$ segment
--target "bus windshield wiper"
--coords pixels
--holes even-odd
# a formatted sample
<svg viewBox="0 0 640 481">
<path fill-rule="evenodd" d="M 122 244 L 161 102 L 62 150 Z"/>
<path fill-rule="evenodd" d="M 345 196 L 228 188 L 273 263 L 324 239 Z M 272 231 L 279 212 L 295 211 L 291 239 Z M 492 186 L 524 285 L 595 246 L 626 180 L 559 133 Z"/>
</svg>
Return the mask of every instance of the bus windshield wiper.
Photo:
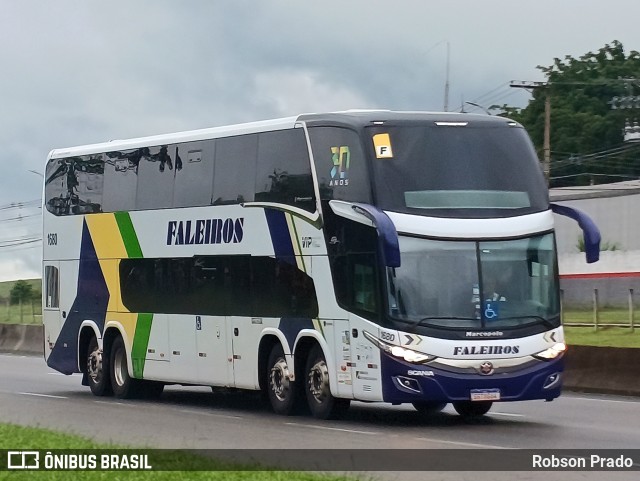
<svg viewBox="0 0 640 481">
<path fill-rule="evenodd" d="M 503 321 L 523 319 L 533 319 L 540 322 L 547 327 L 551 329 L 559 326 L 554 325 L 551 321 L 543 317 L 536 315 L 525 315 L 521 316 L 513 316 L 505 317 L 497 319 L 499 321 Z"/>
<path fill-rule="evenodd" d="M 428 316 L 420 319 L 416 321 L 411 321 L 407 320 L 406 322 L 410 324 L 412 328 L 420 326 L 424 323 L 428 321 L 447 320 L 452 320 L 457 321 L 455 320 L 472 321 L 478 321 L 479 319 L 472 317 L 443 316 Z"/>
</svg>

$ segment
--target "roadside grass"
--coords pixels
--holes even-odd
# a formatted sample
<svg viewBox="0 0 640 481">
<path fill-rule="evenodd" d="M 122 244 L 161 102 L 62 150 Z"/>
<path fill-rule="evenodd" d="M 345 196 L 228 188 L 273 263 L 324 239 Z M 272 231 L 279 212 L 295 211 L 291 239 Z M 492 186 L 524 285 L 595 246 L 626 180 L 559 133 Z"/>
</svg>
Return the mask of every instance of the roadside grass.
<svg viewBox="0 0 640 481">
<path fill-rule="evenodd" d="M 603 347 L 636 348 L 640 348 L 640 327 L 636 328 L 632 334 L 630 328 L 608 327 L 601 327 L 596 331 L 591 327 L 581 327 L 565 326 L 564 329 L 566 342 L 569 346 L 574 345 L 594 346 Z"/>
<path fill-rule="evenodd" d="M 239 465 L 178 451 L 167 451 L 162 460 L 163 464 L 177 464 L 181 466 L 190 466 L 190 471 L 10 471 L 0 471 L 0 480 L 8 479 L 12 480 L 29 481 L 40 480 L 45 481 L 65 481 L 72 479 L 79 481 L 109 480 L 128 481 L 180 481 L 185 480 L 274 481 L 354 481 L 355 478 L 288 471 L 261 471 L 250 465 L 248 467 L 256 470 L 238 471 Z M 80 436 L 67 434 L 45 429 L 0 423 L 0 450 L 95 450 L 98 455 L 105 450 L 126 449 L 133 449 L 132 453 L 142 453 L 144 449 L 112 444 L 99 443 Z M 40 464 L 44 465 L 41 457 Z"/>
<path fill-rule="evenodd" d="M 0 282 L 0 322 L 12 324 L 40 324 L 42 319 L 41 292 L 41 279 L 29 279 L 25 280 L 32 288 L 35 295 L 33 299 L 25 302 L 21 306 L 17 304 L 10 304 L 9 300 L 11 291 L 17 281 L 10 281 Z"/>
</svg>

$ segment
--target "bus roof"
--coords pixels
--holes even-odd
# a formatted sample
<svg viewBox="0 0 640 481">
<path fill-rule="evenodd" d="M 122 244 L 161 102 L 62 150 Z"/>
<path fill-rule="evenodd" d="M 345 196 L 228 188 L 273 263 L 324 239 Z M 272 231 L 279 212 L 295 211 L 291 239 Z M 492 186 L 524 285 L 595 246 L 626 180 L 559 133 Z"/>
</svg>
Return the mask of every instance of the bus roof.
<svg viewBox="0 0 640 481">
<path fill-rule="evenodd" d="M 139 148 L 142 147 L 198 141 L 223 137 L 294 128 L 297 122 L 305 122 L 311 126 L 341 126 L 358 128 L 382 122 L 412 121 L 428 121 L 448 123 L 472 122 L 486 124 L 503 125 L 514 122 L 504 118 L 484 115 L 446 112 L 419 112 L 376 110 L 350 110 L 341 112 L 306 114 L 290 117 L 180 132 L 105 142 L 67 148 L 55 149 L 50 152 L 49 159 L 60 158 Z"/>
</svg>

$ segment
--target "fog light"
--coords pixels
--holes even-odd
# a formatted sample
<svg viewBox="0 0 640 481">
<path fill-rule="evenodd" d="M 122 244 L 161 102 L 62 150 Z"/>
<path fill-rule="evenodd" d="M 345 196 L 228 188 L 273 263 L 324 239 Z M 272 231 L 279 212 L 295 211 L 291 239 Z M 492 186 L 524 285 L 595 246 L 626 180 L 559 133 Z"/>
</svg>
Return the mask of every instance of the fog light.
<svg viewBox="0 0 640 481">
<path fill-rule="evenodd" d="M 544 389 L 549 389 L 555 387 L 560 383 L 561 379 L 561 373 L 555 373 L 548 376 L 543 386 Z"/>
<path fill-rule="evenodd" d="M 415 393 L 422 393 L 419 383 L 414 379 L 402 376 L 396 376 L 392 378 L 396 385 L 400 390 L 407 391 Z"/>
</svg>

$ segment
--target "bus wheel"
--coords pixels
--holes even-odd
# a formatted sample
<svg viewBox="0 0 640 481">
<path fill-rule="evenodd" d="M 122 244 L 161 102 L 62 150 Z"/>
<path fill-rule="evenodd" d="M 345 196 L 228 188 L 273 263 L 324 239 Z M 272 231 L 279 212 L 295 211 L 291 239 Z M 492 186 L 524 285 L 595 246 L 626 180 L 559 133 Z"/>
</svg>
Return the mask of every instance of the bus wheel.
<svg viewBox="0 0 640 481">
<path fill-rule="evenodd" d="M 96 337 L 92 336 L 88 346 L 86 363 L 87 377 L 91 391 L 95 396 L 107 396 L 112 394 L 109 373 L 109 367 L 108 356 L 104 356 L 102 351 L 99 347 Z"/>
<path fill-rule="evenodd" d="M 110 375 L 112 388 L 115 396 L 122 399 L 131 398 L 137 396 L 137 389 L 139 385 L 139 381 L 130 377 L 128 373 L 128 366 L 125 346 L 122 337 L 118 336 L 114 341 L 111 348 L 110 365 L 111 363 Z"/>
<path fill-rule="evenodd" d="M 462 416 L 466 418 L 473 418 L 482 416 L 488 412 L 491 408 L 493 403 L 490 401 L 473 402 L 471 401 L 464 401 L 460 402 L 454 402 L 453 405 L 454 409 Z"/>
<path fill-rule="evenodd" d="M 329 374 L 324 355 L 320 346 L 316 345 L 311 351 L 307 359 L 305 373 L 305 390 L 308 405 L 313 416 L 320 419 L 332 419 L 341 416 L 349 408 L 350 400 L 336 398 L 330 393 Z"/>
<path fill-rule="evenodd" d="M 278 343 L 272 349 L 268 359 L 267 382 L 267 390 L 270 403 L 274 412 L 283 415 L 288 415 L 292 414 L 296 403 L 296 384 L 290 380 L 290 372 L 286 360 L 282 346 Z"/>
<path fill-rule="evenodd" d="M 415 409 L 420 413 L 424 415 L 429 415 L 437 413 L 443 410 L 448 403 L 443 402 L 431 401 L 417 401 L 412 403 Z"/>
</svg>

